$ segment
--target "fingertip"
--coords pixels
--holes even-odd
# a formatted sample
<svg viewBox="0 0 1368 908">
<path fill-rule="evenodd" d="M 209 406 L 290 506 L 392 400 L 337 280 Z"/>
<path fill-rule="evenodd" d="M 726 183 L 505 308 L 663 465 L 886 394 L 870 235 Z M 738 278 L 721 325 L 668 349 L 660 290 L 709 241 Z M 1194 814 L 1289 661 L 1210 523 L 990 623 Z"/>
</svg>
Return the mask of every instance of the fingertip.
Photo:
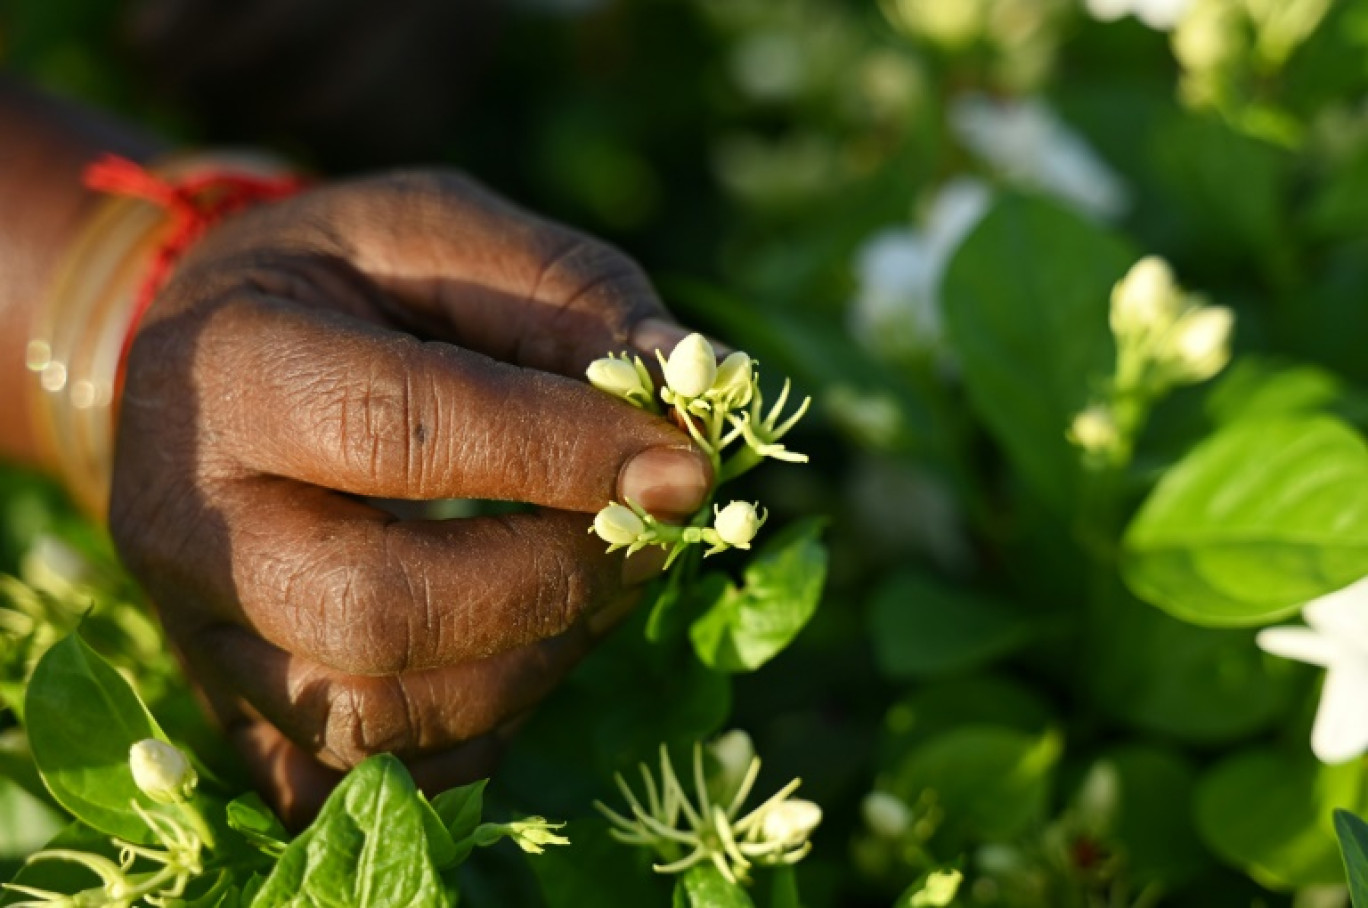
<svg viewBox="0 0 1368 908">
<path fill-rule="evenodd" d="M 638 505 L 657 517 L 664 519 L 676 519 L 690 516 L 702 506 L 712 481 L 710 465 L 702 453 L 691 447 L 651 447 L 629 459 L 620 471 L 618 482 L 618 498 Z"/>
</svg>

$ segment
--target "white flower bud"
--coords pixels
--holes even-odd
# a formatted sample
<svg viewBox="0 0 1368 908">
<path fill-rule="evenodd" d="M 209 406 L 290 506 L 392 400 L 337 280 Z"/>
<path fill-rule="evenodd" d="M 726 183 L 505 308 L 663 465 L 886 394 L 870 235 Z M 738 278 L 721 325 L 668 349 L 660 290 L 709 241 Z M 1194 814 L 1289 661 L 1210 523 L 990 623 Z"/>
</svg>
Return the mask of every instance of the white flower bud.
<svg viewBox="0 0 1368 908">
<path fill-rule="evenodd" d="M 905 803 L 895 796 L 886 792 L 875 790 L 866 795 L 861 804 L 861 811 L 866 824 L 872 832 L 881 837 L 893 839 L 900 837 L 907 829 L 911 821 L 911 812 Z"/>
<path fill-rule="evenodd" d="M 711 394 L 728 405 L 735 407 L 745 406 L 751 399 L 753 384 L 753 368 L 751 356 L 741 351 L 737 351 L 728 355 L 719 367 L 711 390 Z"/>
<path fill-rule="evenodd" d="M 718 371 L 715 350 L 701 334 L 693 333 L 679 342 L 669 356 L 664 366 L 664 373 L 669 389 L 684 398 L 697 398 L 712 387 Z"/>
<path fill-rule="evenodd" d="M 651 389 L 643 387 L 640 374 L 632 363 L 625 359 L 605 357 L 592 362 L 586 372 L 589 382 L 598 389 L 618 397 L 627 398 L 644 392 L 648 397 L 651 393 Z"/>
<path fill-rule="evenodd" d="M 142 739 L 130 747 L 129 762 L 134 782 L 143 793 L 159 803 L 170 804 L 185 801 L 191 796 L 198 782 L 197 774 L 184 754 L 174 746 L 156 739 Z"/>
<path fill-rule="evenodd" d="M 717 764 L 715 787 L 721 800 L 728 801 L 735 795 L 746 775 L 756 755 L 753 743 L 747 732 L 739 729 L 734 729 L 720 736 L 707 745 L 709 752 Z"/>
<path fill-rule="evenodd" d="M 1071 442 L 1086 451 L 1092 453 L 1106 452 L 1115 448 L 1120 440 L 1120 432 L 1110 408 L 1095 403 L 1076 415 L 1066 435 Z"/>
<path fill-rule="evenodd" d="M 805 842 L 822 820 L 822 811 L 820 806 L 810 801 L 799 799 L 790 799 L 777 804 L 766 813 L 762 822 L 762 838 L 771 843 L 781 843 L 786 846 L 797 846 Z"/>
<path fill-rule="evenodd" d="M 1234 314 L 1229 308 L 1218 306 L 1200 306 L 1186 312 L 1173 327 L 1167 339 L 1169 347 L 1166 357 L 1173 369 L 1176 380 L 1186 382 L 1199 382 L 1211 378 L 1227 364 L 1230 358 L 1229 344 L 1234 322 Z"/>
<path fill-rule="evenodd" d="M 1118 337 L 1128 337 L 1165 330 L 1175 317 L 1180 300 L 1180 295 L 1170 266 L 1158 256 L 1148 256 L 1138 261 L 1114 287 L 1111 297 L 1110 321 L 1113 333 Z"/>
<path fill-rule="evenodd" d="M 743 501 L 733 501 L 719 512 L 714 505 L 715 513 L 713 527 L 721 541 L 736 548 L 748 549 L 764 519 L 758 514 L 754 505 Z"/>
<path fill-rule="evenodd" d="M 600 538 L 612 545 L 631 545 L 645 532 L 646 526 L 642 519 L 630 509 L 618 503 L 611 503 L 595 515 L 593 529 Z"/>
</svg>

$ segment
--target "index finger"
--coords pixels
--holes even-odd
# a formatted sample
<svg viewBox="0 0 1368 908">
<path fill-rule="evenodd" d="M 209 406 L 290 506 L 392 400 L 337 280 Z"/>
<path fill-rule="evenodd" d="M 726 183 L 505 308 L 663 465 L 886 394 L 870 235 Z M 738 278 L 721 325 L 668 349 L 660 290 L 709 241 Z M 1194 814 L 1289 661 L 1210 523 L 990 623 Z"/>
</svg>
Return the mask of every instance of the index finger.
<svg viewBox="0 0 1368 908">
<path fill-rule="evenodd" d="M 215 449 L 248 470 L 366 496 L 415 499 L 458 498 L 520 500 L 563 510 L 594 512 L 613 499 L 630 499 L 663 516 L 685 515 L 700 507 L 712 480 L 708 460 L 684 433 L 666 421 L 566 377 L 511 365 L 441 342 L 426 342 L 355 319 L 246 295 L 195 326 L 193 342 L 175 336 L 174 319 L 149 326 L 135 348 L 140 368 L 131 371 L 121 430 L 156 418 L 157 388 L 192 386 L 199 397 L 203 431 L 216 439 Z"/>
</svg>

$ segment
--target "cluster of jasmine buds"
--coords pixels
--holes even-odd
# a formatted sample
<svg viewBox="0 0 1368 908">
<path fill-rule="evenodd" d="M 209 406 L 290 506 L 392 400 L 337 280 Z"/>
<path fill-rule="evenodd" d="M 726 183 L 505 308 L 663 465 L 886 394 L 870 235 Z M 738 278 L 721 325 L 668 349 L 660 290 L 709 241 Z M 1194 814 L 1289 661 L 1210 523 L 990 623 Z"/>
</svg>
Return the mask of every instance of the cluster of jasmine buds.
<svg viewBox="0 0 1368 908">
<path fill-rule="evenodd" d="M 626 547 L 628 556 L 648 546 L 659 546 L 668 552 L 666 563 L 667 568 L 691 544 L 709 545 L 705 557 L 732 548 L 747 550 L 768 516 L 758 505 L 742 501 L 733 501 L 720 510 L 714 505 L 712 526 L 687 525 L 682 526 L 660 521 L 634 502 L 628 501 L 626 505 L 613 502 L 598 512 L 589 530 L 609 544 L 608 552 Z"/>
<path fill-rule="evenodd" d="M 1109 320 L 1117 349 L 1116 370 L 1105 398 L 1096 400 L 1074 417 L 1066 436 L 1095 465 L 1126 463 L 1132 444 L 1154 400 L 1175 386 L 1202 382 L 1215 376 L 1229 362 L 1234 315 L 1229 308 L 1207 303 L 1202 297 L 1185 292 L 1178 284 L 1168 263 L 1156 256 L 1148 256 L 1137 261 L 1111 291 Z"/>
<path fill-rule="evenodd" d="M 1150 256 L 1140 259 L 1114 287 L 1111 298 L 1110 323 L 1118 345 L 1118 383 L 1124 387 L 1149 381 L 1161 387 L 1205 381 L 1219 372 L 1229 362 L 1234 315 L 1229 308 L 1207 304 L 1201 297 L 1184 292 L 1176 282 L 1170 267 L 1162 258 Z"/>
<path fill-rule="evenodd" d="M 759 773 L 760 762 L 744 733 L 733 732 L 723 736 L 706 749 L 696 742 L 693 753 L 693 796 L 688 793 L 676 773 L 665 745 L 660 748 L 659 782 L 644 763 L 639 766 L 645 796 L 639 799 L 619 773 L 615 780 L 630 809 L 630 818 L 596 802 L 596 806 L 612 824 L 611 834 L 622 843 L 651 848 L 661 860 L 652 866 L 659 873 L 678 873 L 710 861 L 729 882 L 747 882 L 752 866 L 793 865 L 811 850 L 810 837 L 822 818 L 821 808 L 813 802 L 790 797 L 801 783 L 795 779 L 745 816 L 739 816 Z M 710 761 L 715 769 L 710 778 L 706 768 Z"/>
<path fill-rule="evenodd" d="M 99 878 L 100 886 L 71 895 L 18 884 L 4 884 L 6 888 L 30 897 L 26 900 L 12 903 L 16 908 L 101 905 L 110 908 L 129 908 L 136 904 L 163 906 L 179 902 L 188 884 L 205 870 L 201 853 L 207 842 L 202 820 L 187 803 L 197 783 L 197 775 L 182 751 L 164 742 L 148 738 L 133 745 L 130 752 L 130 769 L 138 788 L 158 803 L 180 806 L 183 816 L 147 811 L 134 801 L 131 807 L 152 832 L 156 846 L 145 846 L 114 838 L 120 856 L 117 862 L 101 855 L 69 849 L 50 849 L 32 854 L 28 862 L 62 861 L 83 866 Z M 158 868 L 150 872 L 134 872 L 134 863 L 141 858 Z"/>
<path fill-rule="evenodd" d="M 481 824 L 472 834 L 473 843 L 478 846 L 489 846 L 505 837 L 511 839 L 522 851 L 532 854 L 542 854 L 546 845 L 569 845 L 571 840 L 555 833 L 566 824 L 551 822 L 540 816 L 530 816 L 504 824 L 492 823 Z"/>
<path fill-rule="evenodd" d="M 732 352 L 719 365 L 714 347 L 700 334 L 691 334 L 680 341 L 668 355 L 656 351 L 666 383 L 657 393 L 651 377 L 639 357 L 610 356 L 594 361 L 587 370 L 588 380 L 596 387 L 651 412 L 662 412 L 656 397 L 710 459 L 718 483 L 735 478 L 767 458 L 803 463 L 808 457 L 788 450 L 780 441 L 808 411 L 812 400 L 806 397 L 789 415 L 784 413 L 792 389 L 787 379 L 774 405 L 765 412 L 755 361 L 743 351 Z M 630 554 L 653 544 L 669 550 L 668 565 L 690 544 L 708 545 L 707 555 L 733 548 L 747 549 L 767 516 L 757 504 L 734 500 L 722 508 L 706 504 L 684 525 L 662 523 L 630 501 L 610 504 L 597 514 L 592 529 L 613 549 L 626 548 Z"/>
</svg>

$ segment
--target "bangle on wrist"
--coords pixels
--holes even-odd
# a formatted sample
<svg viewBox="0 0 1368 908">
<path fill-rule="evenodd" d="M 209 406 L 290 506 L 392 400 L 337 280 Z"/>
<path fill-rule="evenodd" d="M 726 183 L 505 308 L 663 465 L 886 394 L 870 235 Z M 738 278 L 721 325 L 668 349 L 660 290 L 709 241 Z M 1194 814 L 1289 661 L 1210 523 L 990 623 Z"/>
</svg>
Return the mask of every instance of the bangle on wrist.
<svg viewBox="0 0 1368 908">
<path fill-rule="evenodd" d="M 42 304 L 36 310 L 25 361 L 35 380 L 29 385 L 37 439 L 45 462 L 54 466 L 75 502 L 92 517 L 106 518 L 114 452 L 114 429 L 127 353 L 142 316 L 168 278 L 177 260 L 217 221 L 250 205 L 285 197 L 302 189 L 302 181 L 286 165 L 261 155 L 218 153 L 178 156 L 146 168 L 125 159 L 105 157 L 86 168 L 86 186 L 106 193 L 64 256 Z"/>
</svg>

